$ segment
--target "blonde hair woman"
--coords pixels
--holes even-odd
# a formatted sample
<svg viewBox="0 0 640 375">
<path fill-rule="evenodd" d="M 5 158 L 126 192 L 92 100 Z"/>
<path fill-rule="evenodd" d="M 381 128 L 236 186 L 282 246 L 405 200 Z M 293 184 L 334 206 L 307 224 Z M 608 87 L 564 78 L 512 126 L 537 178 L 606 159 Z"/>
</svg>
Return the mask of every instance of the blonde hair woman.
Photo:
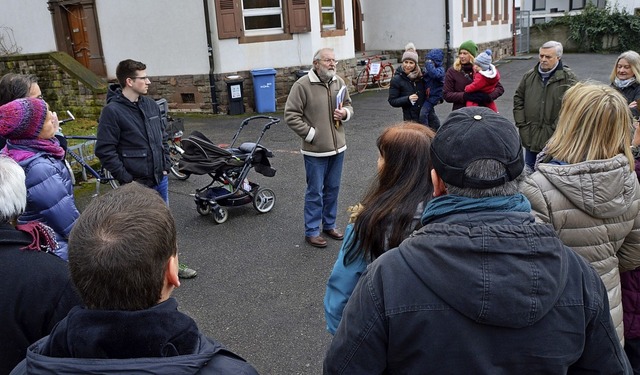
<svg viewBox="0 0 640 375">
<path fill-rule="evenodd" d="M 619 340 L 623 339 L 623 314 L 621 300 L 620 272 L 636 269 L 640 264 L 640 187 L 634 171 L 634 161 L 630 148 L 631 115 L 625 98 L 614 88 L 601 84 L 585 82 L 576 84 L 565 93 L 555 132 L 548 142 L 545 155 L 538 165 L 537 170 L 522 183 L 521 190 L 532 204 L 532 211 L 540 221 L 552 224 L 563 242 L 592 264 L 603 281 L 608 293 L 610 310 Z"/>
<path fill-rule="evenodd" d="M 478 52 L 478 47 L 471 39 L 462 43 L 458 50 L 458 55 L 452 67 L 447 70 L 444 81 L 443 96 L 444 100 L 452 104 L 452 111 L 466 106 L 466 101 L 471 101 L 483 105 L 494 101 L 504 93 L 504 88 L 499 82 L 494 90 L 489 94 L 480 92 L 470 93 L 465 93 L 464 90 L 467 85 L 473 82 L 474 73 L 473 64 Z"/>
<path fill-rule="evenodd" d="M 624 95 L 634 118 L 640 117 L 640 112 L 638 109 L 638 102 L 640 99 L 640 55 L 634 51 L 626 51 L 619 55 L 614 65 L 610 77 L 611 85 Z"/>
</svg>

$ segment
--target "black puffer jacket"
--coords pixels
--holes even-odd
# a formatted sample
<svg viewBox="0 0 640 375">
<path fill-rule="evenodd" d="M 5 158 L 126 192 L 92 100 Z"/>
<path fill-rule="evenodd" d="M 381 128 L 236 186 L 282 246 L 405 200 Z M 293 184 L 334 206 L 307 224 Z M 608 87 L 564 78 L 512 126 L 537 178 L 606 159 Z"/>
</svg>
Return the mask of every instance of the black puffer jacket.
<svg viewBox="0 0 640 375">
<path fill-rule="evenodd" d="M 388 101 L 391 106 L 403 108 L 403 120 L 408 121 L 419 122 L 419 117 L 421 108 L 426 99 L 424 83 L 421 76 L 412 81 L 402 69 L 402 67 L 399 67 L 391 81 L 391 85 L 389 91 Z M 413 106 L 408 97 L 414 93 L 418 94 L 418 99 Z"/>
<path fill-rule="evenodd" d="M 162 120 L 159 107 L 154 100 L 144 96 L 140 96 L 137 103 L 133 103 L 123 95 L 121 90 L 117 84 L 111 84 L 107 97 L 107 105 L 103 108 L 99 121 L 95 151 L 102 164 L 121 183 L 136 181 L 150 187 L 157 186 L 162 179 L 164 171 L 168 171 L 170 166 L 169 153 L 165 125 Z"/>
</svg>

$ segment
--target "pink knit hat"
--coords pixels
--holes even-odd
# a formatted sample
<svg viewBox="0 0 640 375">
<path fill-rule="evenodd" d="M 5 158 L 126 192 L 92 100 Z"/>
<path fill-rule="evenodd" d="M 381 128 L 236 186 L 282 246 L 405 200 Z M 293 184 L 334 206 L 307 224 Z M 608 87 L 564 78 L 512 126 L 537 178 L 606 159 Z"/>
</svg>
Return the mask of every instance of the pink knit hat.
<svg viewBox="0 0 640 375">
<path fill-rule="evenodd" d="M 37 138 L 42 128 L 48 113 L 48 106 L 44 100 L 37 98 L 22 98 L 10 102 L 0 107 L 0 136 L 10 140 L 27 139 L 33 139 Z"/>
</svg>

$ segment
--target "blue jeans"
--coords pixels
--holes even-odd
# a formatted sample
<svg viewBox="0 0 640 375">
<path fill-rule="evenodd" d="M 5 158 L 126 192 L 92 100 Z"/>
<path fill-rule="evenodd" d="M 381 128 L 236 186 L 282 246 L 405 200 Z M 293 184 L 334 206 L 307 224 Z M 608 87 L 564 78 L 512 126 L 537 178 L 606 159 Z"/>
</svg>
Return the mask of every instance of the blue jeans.
<svg viewBox="0 0 640 375">
<path fill-rule="evenodd" d="M 537 156 L 539 152 L 533 152 L 525 148 L 524 153 L 525 151 L 525 164 L 529 167 L 531 171 L 534 171 L 534 167 L 536 159 Z"/>
<path fill-rule="evenodd" d="M 304 214 L 305 228 L 305 237 L 319 236 L 321 223 L 323 231 L 336 228 L 337 205 L 342 169 L 344 158 L 344 152 L 339 154 L 327 157 L 316 157 L 304 155 L 307 187 L 305 194 Z"/>
<path fill-rule="evenodd" d="M 160 195 L 163 199 L 167 205 L 169 205 L 168 186 L 168 175 L 165 175 L 159 184 L 153 187 Z"/>
</svg>

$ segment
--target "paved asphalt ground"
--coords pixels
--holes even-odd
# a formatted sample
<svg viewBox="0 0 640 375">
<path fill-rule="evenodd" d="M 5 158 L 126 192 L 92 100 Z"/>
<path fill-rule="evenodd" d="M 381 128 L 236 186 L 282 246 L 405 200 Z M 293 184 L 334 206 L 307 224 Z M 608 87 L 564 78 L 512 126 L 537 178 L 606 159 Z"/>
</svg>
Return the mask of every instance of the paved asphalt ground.
<svg viewBox="0 0 640 375">
<path fill-rule="evenodd" d="M 197 279 L 183 280 L 181 287 L 173 294 L 179 301 L 181 310 L 194 318 L 203 331 L 252 363 L 261 374 L 321 374 L 324 354 L 332 338 L 325 330 L 323 310 L 324 287 L 341 244 L 328 238 L 329 246 L 324 249 L 313 248 L 304 242 L 303 214 L 303 200 L 305 185 L 303 158 L 299 152 L 300 140 L 282 121 L 268 130 L 261 143 L 274 151 L 275 157 L 270 160 L 277 171 L 276 177 L 266 178 L 252 171 L 248 178 L 275 191 L 277 203 L 271 212 L 261 215 L 250 205 L 229 208 L 229 221 L 216 225 L 211 216 L 201 216 L 196 212 L 192 194 L 211 180 L 208 176 L 191 176 L 186 182 L 170 178 L 170 206 L 177 223 L 180 254 L 180 260 L 198 271 Z M 346 208 L 359 201 L 375 172 L 377 156 L 375 142 L 382 129 L 402 119 L 401 110 L 390 106 L 387 101 L 387 90 L 372 89 L 362 94 L 352 96 L 355 117 L 345 125 L 348 147 L 346 154 L 339 203 L 338 227 L 343 229 L 347 222 Z M 500 61 L 498 66 L 506 92 L 497 102 L 500 113 L 512 120 L 512 97 L 522 75 L 537 63 L 536 55 Z M 215 143 L 229 143 L 234 133 L 246 116 L 217 116 L 205 119 L 185 119 L 186 135 L 195 130 L 201 131 Z M 607 83 L 616 55 L 582 55 L 565 55 L 563 61 L 574 70 L 580 79 L 595 79 Z M 243 133 L 242 141 L 256 141 L 261 125 L 252 121 Z M 445 103 L 436 107 L 440 118 L 443 122 L 452 107 Z M 271 115 L 282 118 L 282 111 Z M 79 207 L 86 200 L 78 197 Z"/>
</svg>

